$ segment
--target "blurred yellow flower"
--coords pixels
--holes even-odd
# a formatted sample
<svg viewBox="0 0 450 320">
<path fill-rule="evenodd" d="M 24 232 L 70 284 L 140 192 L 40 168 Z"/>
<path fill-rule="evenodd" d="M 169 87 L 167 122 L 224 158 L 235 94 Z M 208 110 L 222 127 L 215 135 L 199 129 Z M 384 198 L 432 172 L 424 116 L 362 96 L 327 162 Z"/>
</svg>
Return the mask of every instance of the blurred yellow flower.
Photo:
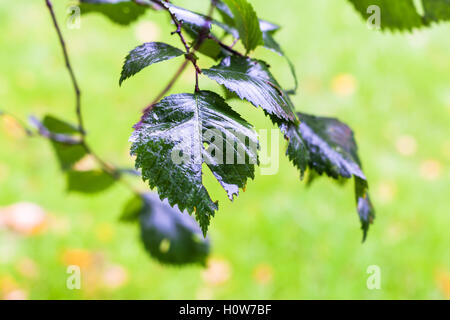
<svg viewBox="0 0 450 320">
<path fill-rule="evenodd" d="M 357 86 L 357 81 L 353 75 L 349 74 L 339 74 L 333 78 L 331 86 L 333 92 L 337 95 L 343 97 L 347 97 L 352 95 L 355 93 Z"/>
<path fill-rule="evenodd" d="M 416 139 L 412 136 L 406 135 L 402 135 L 396 139 L 395 144 L 397 150 L 401 155 L 406 156 L 411 156 L 415 154 L 417 150 L 417 144 Z"/>
<path fill-rule="evenodd" d="M 262 285 L 266 285 L 272 282 L 273 278 L 273 269 L 270 265 L 266 264 L 259 264 L 253 271 L 253 277 L 256 282 Z"/>
<path fill-rule="evenodd" d="M 440 162 L 436 160 L 430 159 L 423 162 L 422 163 L 420 167 L 420 173 L 421 175 L 424 179 L 432 181 L 432 180 L 436 180 L 440 177 L 442 170 L 442 166 Z"/>
<path fill-rule="evenodd" d="M 101 242 L 106 243 L 110 242 L 114 237 L 115 233 L 114 228 L 111 224 L 107 223 L 102 223 L 96 228 L 95 232 L 97 237 Z"/>
<path fill-rule="evenodd" d="M 84 249 L 66 249 L 62 255 L 62 261 L 65 266 L 74 265 L 81 267 L 79 268 L 87 268 L 91 266 L 94 260 L 94 256 L 91 252 Z"/>
</svg>

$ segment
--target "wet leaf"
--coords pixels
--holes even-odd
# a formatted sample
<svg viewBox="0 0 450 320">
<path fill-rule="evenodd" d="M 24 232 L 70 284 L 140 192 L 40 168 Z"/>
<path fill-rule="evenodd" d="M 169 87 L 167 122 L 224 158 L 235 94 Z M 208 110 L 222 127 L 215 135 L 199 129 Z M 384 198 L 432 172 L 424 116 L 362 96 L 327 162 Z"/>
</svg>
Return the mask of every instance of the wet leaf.
<svg viewBox="0 0 450 320">
<path fill-rule="evenodd" d="M 296 117 L 293 111 L 294 108 L 288 96 L 281 88 L 279 84 L 270 72 L 269 67 L 265 62 L 243 57 L 234 56 L 224 58 L 220 64 L 209 69 L 202 70 L 204 74 L 213 80 L 224 86 L 229 90 L 236 93 L 240 98 L 248 101 L 257 107 L 261 107 L 264 111 L 281 119 L 294 122 L 296 121 Z"/>
<path fill-rule="evenodd" d="M 142 178 L 148 181 L 151 188 L 157 187 L 158 193 L 162 199 L 168 199 L 172 206 L 177 204 L 181 210 L 187 210 L 190 214 L 194 212 L 205 235 L 211 219 L 218 207 L 217 202 L 213 202 L 203 183 L 202 174 L 202 164 L 205 163 L 228 194 L 230 199 L 237 195 L 240 188 L 244 188 L 249 177 L 254 179 L 254 165 L 258 163 L 257 154 L 258 143 L 256 134 L 251 126 L 229 107 L 222 98 L 213 92 L 203 91 L 193 94 L 179 94 L 166 97 L 143 116 L 131 138 L 132 144 L 131 153 L 136 156 L 136 168 L 142 169 Z"/>
<path fill-rule="evenodd" d="M 123 81 L 138 73 L 143 69 L 155 63 L 167 60 L 180 56 L 185 53 L 179 49 L 165 43 L 157 42 L 151 42 L 149 43 L 145 43 L 139 46 L 132 50 L 126 58 L 123 67 L 119 84 L 121 85 Z"/>
<path fill-rule="evenodd" d="M 248 52 L 253 51 L 257 47 L 263 43 L 263 39 L 262 34 L 260 27 L 258 18 L 254 9 L 252 5 L 246 0 L 223 0 L 227 5 L 230 10 L 233 14 L 234 26 L 239 32 L 239 37 L 247 51 Z"/>
<path fill-rule="evenodd" d="M 181 212 L 177 206 L 171 207 L 167 200 L 161 201 L 156 194 L 148 193 L 139 197 L 135 197 L 129 202 L 134 204 L 130 207 L 126 207 L 124 211 L 131 213 L 139 219 L 141 230 L 141 238 L 146 249 L 152 257 L 163 263 L 180 265 L 184 264 L 199 263 L 204 265 L 209 254 L 210 250 L 210 246 L 209 239 L 203 237 L 202 232 L 196 222 L 186 211 Z M 141 206 L 135 206 L 139 202 Z"/>
</svg>

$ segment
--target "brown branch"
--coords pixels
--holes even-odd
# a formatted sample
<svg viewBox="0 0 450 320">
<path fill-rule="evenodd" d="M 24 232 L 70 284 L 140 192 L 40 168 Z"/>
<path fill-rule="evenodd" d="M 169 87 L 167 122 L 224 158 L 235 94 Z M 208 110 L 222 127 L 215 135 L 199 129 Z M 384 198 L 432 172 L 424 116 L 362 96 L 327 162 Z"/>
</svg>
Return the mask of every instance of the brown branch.
<svg viewBox="0 0 450 320">
<path fill-rule="evenodd" d="M 168 93 L 179 78 L 190 62 L 186 59 L 166 86 L 158 95 L 153 101 L 153 102 L 146 107 L 143 111 L 144 114 L 148 111 Z"/>
<path fill-rule="evenodd" d="M 92 155 L 105 173 L 110 175 L 115 180 L 124 183 L 132 192 L 139 194 L 141 193 L 136 190 L 122 178 L 121 171 L 114 166 L 108 163 L 101 158 L 94 152 L 92 150 L 85 140 L 86 134 L 83 122 L 81 103 L 81 91 L 74 73 L 69 57 L 68 51 L 60 28 L 55 14 L 51 0 L 44 0 L 50 13 L 63 53 L 66 67 L 70 75 L 76 96 L 76 111 L 79 129 L 81 136 L 80 141 L 76 142 L 83 146 L 87 154 Z M 38 128 L 41 135 L 53 140 L 57 138 L 60 142 L 69 144 L 74 141 L 65 140 L 66 136 L 62 135 L 56 135 L 53 133 Z"/>
<path fill-rule="evenodd" d="M 83 136 L 86 134 L 84 126 L 81 108 L 81 92 L 75 75 L 72 67 L 70 61 L 66 45 L 60 28 L 57 21 L 53 8 L 52 2 L 49 0 L 45 0 L 48 8 L 56 31 L 58 36 L 59 40 L 63 53 L 66 67 L 69 73 L 74 89 L 76 97 L 76 112 L 78 120 L 79 128 L 80 132 Z"/>
</svg>

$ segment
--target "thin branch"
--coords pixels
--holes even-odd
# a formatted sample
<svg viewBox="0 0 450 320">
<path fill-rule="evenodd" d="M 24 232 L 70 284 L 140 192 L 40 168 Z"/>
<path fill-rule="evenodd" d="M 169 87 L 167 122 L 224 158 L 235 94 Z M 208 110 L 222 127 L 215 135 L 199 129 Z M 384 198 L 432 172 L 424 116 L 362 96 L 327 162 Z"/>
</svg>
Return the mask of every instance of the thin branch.
<svg viewBox="0 0 450 320">
<path fill-rule="evenodd" d="M 143 111 L 144 114 L 148 111 L 158 102 L 169 92 L 181 75 L 188 65 L 189 63 L 188 59 L 187 61 L 186 59 L 166 86 L 158 95 L 153 101 L 153 102 L 146 107 Z"/>
<path fill-rule="evenodd" d="M 83 141 L 82 139 L 78 139 L 70 135 L 56 133 L 52 132 L 46 127 L 42 124 L 43 123 L 33 116 L 30 116 L 29 119 L 30 124 L 36 128 L 39 135 L 55 142 L 56 142 L 67 145 L 83 145 Z"/>
<path fill-rule="evenodd" d="M 237 51 L 233 49 L 233 47 L 236 43 L 237 41 L 234 42 L 232 46 L 229 46 L 224 43 L 217 38 L 211 34 L 207 36 L 209 37 L 208 38 L 214 41 L 218 44 L 224 49 L 235 55 L 242 57 L 244 57 L 244 55 Z M 238 40 L 237 38 L 236 40 Z"/>
<path fill-rule="evenodd" d="M 180 40 L 185 48 L 186 53 L 185 56 L 186 61 L 183 64 L 160 94 L 154 99 L 154 101 L 143 110 L 144 114 L 150 110 L 153 106 L 156 103 L 166 95 L 170 90 L 187 66 L 187 62 L 190 61 L 195 69 L 195 91 L 199 93 L 199 74 L 203 73 L 197 62 L 197 58 L 195 57 L 195 53 L 201 46 L 204 41 L 209 38 L 210 32 L 209 32 L 212 15 L 217 4 L 216 0 L 212 1 L 206 19 L 205 26 L 201 31 L 192 51 L 187 42 L 182 32 L 182 21 L 179 21 L 176 17 L 162 1 L 158 0 L 149 0 L 153 3 L 166 10 L 170 16 L 177 29 L 170 34 L 178 34 Z M 135 3 L 138 3 L 138 0 L 134 0 Z M 227 45 L 223 44 L 221 45 L 225 46 Z M 238 53 L 236 54 L 240 55 L 242 54 Z"/>
<path fill-rule="evenodd" d="M 70 61 L 66 45 L 60 28 L 57 21 L 53 8 L 52 2 L 49 0 L 45 0 L 47 6 L 49 11 L 56 31 L 58 36 L 59 40 L 63 53 L 66 67 L 69 73 L 74 89 L 76 97 L 76 112 L 78 120 L 80 133 L 84 136 L 86 134 L 84 126 L 81 108 L 81 92 L 75 75 L 72 67 Z"/>
<path fill-rule="evenodd" d="M 76 96 L 76 111 L 79 129 L 81 137 L 80 141 L 76 141 L 76 144 L 82 145 L 86 152 L 88 154 L 92 155 L 105 173 L 110 175 L 115 180 L 124 184 L 133 192 L 139 195 L 142 194 L 133 188 L 128 182 L 122 179 L 122 175 L 120 170 L 106 162 L 95 153 L 86 142 L 86 133 L 83 122 L 81 103 L 81 92 L 72 67 L 70 61 L 68 52 L 61 30 L 58 24 L 51 0 L 45 0 L 46 4 L 51 16 L 63 53 L 66 67 L 70 75 Z M 69 144 L 74 144 L 75 140 L 66 140 L 67 136 L 52 133 L 42 126 L 39 130 L 39 133 L 43 136 L 53 140 L 57 139 L 58 142 Z"/>
</svg>

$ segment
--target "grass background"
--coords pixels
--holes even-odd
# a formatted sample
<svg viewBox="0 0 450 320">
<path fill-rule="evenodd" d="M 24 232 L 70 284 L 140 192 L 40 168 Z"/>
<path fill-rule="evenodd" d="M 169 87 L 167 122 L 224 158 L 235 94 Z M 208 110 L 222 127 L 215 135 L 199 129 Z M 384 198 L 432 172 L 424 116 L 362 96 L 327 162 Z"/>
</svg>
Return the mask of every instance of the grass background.
<svg viewBox="0 0 450 320">
<path fill-rule="evenodd" d="M 131 194 L 120 185 L 98 196 L 90 197 L 66 193 L 64 180 L 48 142 L 38 138 L 27 138 L 9 122 L 0 120 L 0 207 L 22 202 L 33 202 L 45 210 L 47 227 L 34 235 L 25 235 L 0 227 L 0 298 L 61 299 L 97 298 L 128 299 L 330 299 L 450 299 L 450 219 L 449 210 L 450 112 L 450 24 L 408 34 L 372 32 L 346 1 L 274 1 L 252 0 L 259 16 L 282 25 L 278 40 L 295 64 L 300 81 L 299 94 L 293 98 L 297 109 L 310 113 L 339 117 L 355 130 L 377 215 L 366 243 L 361 244 L 361 233 L 354 205 L 352 182 L 343 187 L 322 178 L 308 189 L 299 181 L 298 172 L 283 156 L 284 144 L 280 138 L 280 170 L 277 175 L 257 177 L 234 203 L 229 202 L 217 182 L 207 176 L 207 184 L 221 208 L 209 229 L 214 251 L 207 269 L 193 266 L 180 268 L 162 266 L 149 258 L 141 245 L 137 226 L 118 223 L 121 207 Z M 173 28 L 164 13 L 150 12 L 129 28 L 120 27 L 97 15 L 83 16 L 80 30 L 63 28 L 83 94 L 84 112 L 91 145 L 104 157 L 119 165 L 131 167 L 128 138 L 142 108 L 164 87 L 182 60 L 155 65 L 129 80 L 119 89 L 118 82 L 122 61 L 127 52 L 144 41 L 166 41 L 178 46 L 178 39 L 169 35 Z M 25 119 L 30 114 L 41 116 L 49 113 L 68 120 L 74 120 L 72 90 L 44 1 L 17 0 L 0 5 L 0 108 Z M 292 80 L 283 58 L 259 48 L 254 55 L 269 60 L 273 71 L 284 85 L 291 86 Z M 259 128 L 272 128 L 270 123 L 258 110 L 247 104 L 233 100 L 232 105 Z M 66 290 L 66 264 L 81 264 L 83 275 L 83 290 Z M 367 290 L 367 270 L 371 264 L 381 267 L 382 290 Z M 172 92 L 192 91 L 193 75 L 190 69 L 182 77 Z M 67 2 L 59 1 L 54 5 L 63 26 Z M 202 78 L 201 88 L 217 89 L 214 83 Z M 195 1 L 194 6 L 203 12 L 207 1 Z M 204 68 L 214 63 L 205 57 Z M 181 5 L 193 2 L 179 0 Z"/>
</svg>

